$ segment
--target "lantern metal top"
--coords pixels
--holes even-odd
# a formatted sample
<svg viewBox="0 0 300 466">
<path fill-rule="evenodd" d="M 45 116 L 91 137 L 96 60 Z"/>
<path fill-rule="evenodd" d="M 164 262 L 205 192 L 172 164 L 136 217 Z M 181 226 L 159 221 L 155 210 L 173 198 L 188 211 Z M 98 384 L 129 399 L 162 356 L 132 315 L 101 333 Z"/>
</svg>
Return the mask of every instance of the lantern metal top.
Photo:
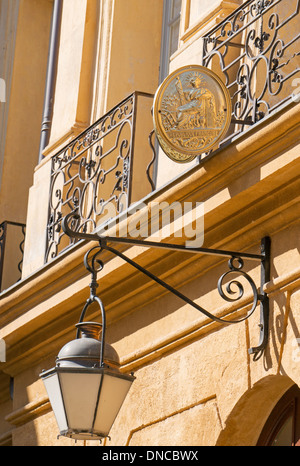
<svg viewBox="0 0 300 466">
<path fill-rule="evenodd" d="M 95 322 L 81 322 L 76 325 L 77 329 L 80 329 L 81 334 L 81 338 L 77 338 L 64 345 L 57 356 L 56 365 L 62 367 L 82 367 L 97 368 L 101 367 L 100 355 L 101 353 L 101 343 L 99 340 L 102 329 L 102 325 Z M 104 350 L 104 363 L 112 368 L 120 366 L 119 356 L 113 347 L 107 343 L 105 343 Z"/>
</svg>

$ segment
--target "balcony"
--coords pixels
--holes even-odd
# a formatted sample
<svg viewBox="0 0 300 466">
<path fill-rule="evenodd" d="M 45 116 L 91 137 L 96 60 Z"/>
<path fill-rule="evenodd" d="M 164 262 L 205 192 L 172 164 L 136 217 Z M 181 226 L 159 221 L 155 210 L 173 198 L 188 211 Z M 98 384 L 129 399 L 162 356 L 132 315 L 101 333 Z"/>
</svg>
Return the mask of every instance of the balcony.
<svg viewBox="0 0 300 466">
<path fill-rule="evenodd" d="M 148 139 L 152 128 L 151 108 L 153 99 L 153 95 L 135 92 L 107 113 L 65 147 L 52 157 L 50 181 L 49 210 L 47 228 L 47 241 L 45 263 L 54 257 L 74 243 L 63 232 L 61 226 L 62 218 L 76 208 L 80 218 L 72 228 L 82 232 L 88 232 L 92 231 L 101 224 L 125 211 L 132 203 L 141 199 L 151 191 L 154 186 L 150 173 L 153 155 Z"/>
<path fill-rule="evenodd" d="M 250 0 L 245 2 L 228 17 L 203 36 L 203 65 L 224 76 L 225 83 L 230 92 L 232 101 L 232 124 L 226 139 L 230 141 L 250 126 L 275 113 L 282 106 L 290 102 L 300 100 L 300 83 L 299 66 L 300 62 L 299 41 L 300 37 L 299 28 L 299 0 Z"/>
</svg>

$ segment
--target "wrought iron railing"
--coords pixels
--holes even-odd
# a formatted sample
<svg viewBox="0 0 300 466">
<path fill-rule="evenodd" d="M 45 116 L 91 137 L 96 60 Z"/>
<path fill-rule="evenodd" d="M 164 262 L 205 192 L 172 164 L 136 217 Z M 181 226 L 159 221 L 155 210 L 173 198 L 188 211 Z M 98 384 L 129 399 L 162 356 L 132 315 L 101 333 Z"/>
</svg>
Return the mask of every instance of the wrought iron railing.
<svg viewBox="0 0 300 466">
<path fill-rule="evenodd" d="M 300 87 L 300 49 L 299 45 L 300 33 L 300 17 L 299 12 L 300 0 L 248 0 L 203 37 L 203 65 L 210 68 L 224 76 L 226 85 L 230 92 L 232 101 L 232 123 L 227 139 L 237 135 L 256 122 L 273 113 L 287 101 L 299 99 Z"/>
<path fill-rule="evenodd" d="M 133 169 L 143 171 L 145 179 L 141 173 L 135 189 L 139 193 L 137 197 L 145 195 L 153 189 L 153 183 L 149 174 L 149 165 L 153 156 L 148 139 L 152 126 L 142 125 L 142 137 L 140 125 L 137 129 L 137 111 L 143 112 L 139 118 L 139 124 L 143 119 L 152 122 L 151 111 L 153 95 L 135 92 L 115 107 L 72 141 L 52 158 L 48 221 L 47 228 L 47 242 L 45 262 L 55 257 L 63 250 L 73 244 L 69 237 L 65 235 L 61 227 L 61 221 L 67 214 L 76 209 L 79 215 L 75 225 L 71 227 L 77 231 L 90 232 L 107 219 L 106 210 L 108 205 L 117 215 L 126 210 L 134 198 L 133 187 Z M 133 156 L 135 141 L 138 137 L 138 146 L 139 152 Z M 141 141 L 141 137 L 145 140 L 149 153 Z"/>
<path fill-rule="evenodd" d="M 25 225 L 21 223 L 5 221 L 0 224 L 0 291 L 2 291 L 20 280 L 22 272 L 23 257 L 25 234 Z"/>
</svg>

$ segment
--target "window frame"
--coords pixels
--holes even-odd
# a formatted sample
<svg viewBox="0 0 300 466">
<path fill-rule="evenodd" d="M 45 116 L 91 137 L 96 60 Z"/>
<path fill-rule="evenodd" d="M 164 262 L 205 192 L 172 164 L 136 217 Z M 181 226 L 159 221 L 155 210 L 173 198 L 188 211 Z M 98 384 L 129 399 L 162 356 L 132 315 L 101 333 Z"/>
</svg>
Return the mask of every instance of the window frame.
<svg viewBox="0 0 300 466">
<path fill-rule="evenodd" d="M 272 446 L 273 442 L 283 426 L 291 415 L 293 420 L 292 433 L 292 446 L 300 446 L 300 390 L 297 385 L 293 385 L 281 398 L 274 407 L 263 428 L 257 443 L 257 446 Z"/>
<path fill-rule="evenodd" d="M 169 53 L 170 49 L 171 30 L 173 25 L 178 21 L 178 30 L 179 34 L 178 41 L 179 46 L 180 34 L 180 21 L 181 17 L 182 5 L 183 0 L 181 0 L 181 8 L 178 14 L 172 18 L 171 17 L 172 6 L 174 0 L 164 0 L 163 11 L 162 33 L 161 42 L 160 68 L 159 79 L 159 84 L 168 76 L 169 72 L 169 67 L 171 54 Z"/>
</svg>

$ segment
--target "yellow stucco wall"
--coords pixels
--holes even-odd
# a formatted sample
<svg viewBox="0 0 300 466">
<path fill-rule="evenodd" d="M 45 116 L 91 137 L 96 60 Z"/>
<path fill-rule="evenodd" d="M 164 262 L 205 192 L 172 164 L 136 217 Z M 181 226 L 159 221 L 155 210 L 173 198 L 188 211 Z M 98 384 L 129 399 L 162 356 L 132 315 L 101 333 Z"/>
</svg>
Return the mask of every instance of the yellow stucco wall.
<svg viewBox="0 0 300 466">
<path fill-rule="evenodd" d="M 44 100 L 46 70 L 47 66 L 47 55 L 49 38 L 52 8 L 52 2 L 48 0 L 41 2 L 37 0 L 22 0 L 18 2 L 12 2 L 14 9 L 9 14 L 15 18 L 16 34 L 14 43 L 10 92 L 7 96 L 7 103 L 1 103 L 1 111 L 5 105 L 9 105 L 9 111 L 3 124 L 6 129 L 2 156 L 3 158 L 0 194 L 1 198 L 0 209 L 0 219 L 21 222 L 25 223 L 27 212 L 28 190 L 32 183 L 32 175 L 38 159 L 42 113 Z M 1 7 L 4 17 L 12 6 L 3 1 Z M 6 34 L 13 34 L 9 29 Z M 5 57 L 5 61 L 11 58 Z M 6 89 L 9 90 L 9 82 Z"/>
<path fill-rule="evenodd" d="M 158 446 L 167 445 L 255 445 L 266 420 L 276 403 L 291 385 L 300 385 L 298 360 L 295 356 L 300 322 L 299 193 L 299 143 L 300 129 L 299 103 L 291 102 L 270 117 L 244 132 L 240 137 L 199 163 L 181 168 L 160 152 L 158 167 L 158 190 L 143 197 L 146 211 L 156 202 L 204 202 L 204 247 L 259 253 L 261 237 L 271 236 L 271 279 L 264 287 L 270 298 L 270 339 L 264 357 L 254 362 L 247 348 L 257 345 L 259 334 L 259 307 L 250 319 L 236 325 L 226 325 L 213 322 L 118 259 L 104 254 L 104 268 L 98 276 L 99 292 L 107 311 L 107 339 L 119 353 L 123 371 L 134 371 L 136 379 L 110 433 L 111 440 L 105 439 L 104 445 Z M 35 168 L 29 198 L 23 276 L 21 281 L 0 295 L 0 336 L 7 344 L 7 361 L 0 364 L 0 445 L 74 445 L 71 440 L 57 437 L 58 431 L 52 410 L 39 374 L 54 365 L 56 356 L 62 345 L 75 337 L 75 325 L 88 295 L 90 278 L 83 267 L 83 256 L 92 244 L 82 243 L 44 265 L 44 258 L 51 159 L 62 146 L 134 90 L 154 93 L 158 84 L 162 12 L 162 1 L 134 0 L 118 1 L 67 0 L 64 6 L 58 74 L 51 138 L 42 163 Z M 125 253 L 217 316 L 241 317 L 249 310 L 251 298 L 248 289 L 239 305 L 222 301 L 217 291 L 218 278 L 227 270 L 227 261 L 219 258 L 134 247 L 128 247 Z M 200 45 L 202 33 L 239 5 L 240 1 L 220 2 L 203 2 L 207 8 L 194 24 L 189 22 L 189 12 L 195 3 L 183 1 L 180 49 L 171 57 L 170 69 L 201 60 Z M 150 104 L 145 101 L 141 108 L 138 132 L 149 131 Z M 258 287 L 260 282 L 260 265 L 254 261 L 245 265 Z M 142 178 L 137 175 L 140 166 L 137 158 L 136 173 L 136 200 L 145 195 Z M 8 386 L 14 378 L 14 397 L 10 400 Z M 136 140 L 139 150 L 135 154 L 145 154 L 140 138 Z M 97 311 L 93 310 L 88 318 L 98 320 Z M 16 54 L 16 71 L 23 62 Z M 13 147 L 21 143 L 18 137 Z"/>
</svg>

